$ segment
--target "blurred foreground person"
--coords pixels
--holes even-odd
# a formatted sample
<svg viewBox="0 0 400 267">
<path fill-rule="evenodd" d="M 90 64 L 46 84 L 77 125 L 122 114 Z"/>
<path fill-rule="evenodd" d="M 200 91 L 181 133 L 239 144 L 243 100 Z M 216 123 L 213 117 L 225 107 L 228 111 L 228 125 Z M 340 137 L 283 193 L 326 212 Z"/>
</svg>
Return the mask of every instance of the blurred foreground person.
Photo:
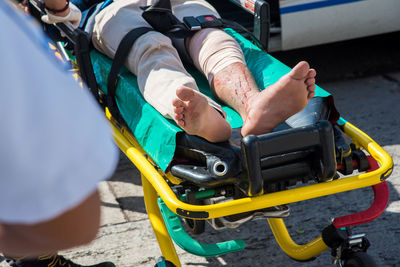
<svg viewBox="0 0 400 267">
<path fill-rule="evenodd" d="M 0 252 L 11 257 L 22 255 L 30 257 L 46 254 L 88 243 L 96 237 L 100 219 L 100 201 L 97 189 L 97 183 L 111 176 L 117 164 L 118 152 L 113 142 L 109 127 L 100 109 L 87 90 L 80 88 L 66 68 L 49 53 L 48 41 L 40 29 L 30 22 L 28 18 L 20 13 L 7 1 L 0 1 L 1 33 L 0 49 L 2 57 L 0 63 L 0 97 L 2 101 L 0 108 L 0 167 L 1 171 L 0 188 Z M 48 265 L 28 265 L 31 266 L 79 266 L 58 256 L 48 256 Z M 115 266 L 111 264 L 95 266 Z"/>
</svg>

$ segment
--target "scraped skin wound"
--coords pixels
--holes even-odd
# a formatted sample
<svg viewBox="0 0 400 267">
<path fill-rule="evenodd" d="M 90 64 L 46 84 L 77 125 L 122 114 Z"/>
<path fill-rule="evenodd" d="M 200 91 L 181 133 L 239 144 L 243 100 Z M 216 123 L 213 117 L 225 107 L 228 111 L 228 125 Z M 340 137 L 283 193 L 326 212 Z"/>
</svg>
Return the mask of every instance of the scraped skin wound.
<svg viewBox="0 0 400 267">
<path fill-rule="evenodd" d="M 176 92 L 177 98 L 174 99 L 173 103 L 175 116 L 175 120 L 179 126 L 185 130 L 188 134 L 200 136 L 211 142 L 220 142 L 228 140 L 232 133 L 232 129 L 221 113 L 211 106 L 209 104 L 205 96 L 198 92 L 187 87 L 181 87 Z"/>
<path fill-rule="evenodd" d="M 257 135 L 271 132 L 277 126 L 291 116 L 300 111 L 306 106 L 308 102 L 315 94 L 315 81 L 316 71 L 310 68 L 308 62 L 302 61 L 295 66 L 289 73 L 283 76 L 274 84 L 266 88 L 262 91 L 259 90 L 248 68 L 242 63 L 236 63 L 232 64 L 220 71 L 214 76 L 213 87 L 216 95 L 239 112 L 244 122 L 240 133 L 244 136 L 251 134 Z"/>
</svg>

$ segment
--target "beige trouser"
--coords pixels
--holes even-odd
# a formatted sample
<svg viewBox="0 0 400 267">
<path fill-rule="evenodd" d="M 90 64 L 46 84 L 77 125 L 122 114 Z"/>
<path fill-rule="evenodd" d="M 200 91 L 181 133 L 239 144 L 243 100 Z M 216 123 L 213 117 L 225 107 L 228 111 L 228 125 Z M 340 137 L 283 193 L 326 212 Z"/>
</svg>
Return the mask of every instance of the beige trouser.
<svg viewBox="0 0 400 267">
<path fill-rule="evenodd" d="M 174 118 L 173 100 L 176 96 L 176 91 L 179 87 L 184 86 L 198 90 L 195 80 L 191 76 L 185 69 L 174 46 L 169 38 L 159 32 L 151 31 L 140 37 L 135 43 L 128 56 L 126 67 L 137 76 L 139 88 L 147 102 L 149 103 L 165 117 Z M 120 42 L 125 35 L 131 30 L 138 27 L 149 26 L 147 22 L 141 17 L 142 11 L 139 7 L 151 5 L 156 0 L 116 0 L 96 16 L 93 37 L 93 43 L 96 48 L 111 58 L 113 58 Z M 235 62 L 245 62 L 239 46 L 234 39 L 221 30 L 211 29 L 205 29 L 195 34 L 187 43 L 187 50 L 197 68 L 205 74 L 211 84 L 214 74 Z M 219 17 L 215 9 L 209 4 L 203 0 L 171 0 L 173 14 L 181 20 L 186 16 L 197 16 L 211 14 Z M 221 111 L 221 107 L 212 100 L 208 98 L 210 105 Z"/>
</svg>

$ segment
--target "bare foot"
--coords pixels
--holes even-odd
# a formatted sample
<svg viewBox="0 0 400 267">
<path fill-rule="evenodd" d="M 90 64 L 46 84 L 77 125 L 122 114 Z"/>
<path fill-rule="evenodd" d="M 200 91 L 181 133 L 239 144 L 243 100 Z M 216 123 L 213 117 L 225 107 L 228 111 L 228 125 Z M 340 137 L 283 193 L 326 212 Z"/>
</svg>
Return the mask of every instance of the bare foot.
<svg viewBox="0 0 400 267">
<path fill-rule="evenodd" d="M 211 142 L 220 142 L 228 140 L 232 134 L 232 130 L 230 126 L 223 116 L 214 108 L 210 106 L 205 96 L 198 92 L 187 87 L 181 87 L 176 92 L 177 97 L 173 102 L 175 115 L 175 119 L 178 125 L 185 130 L 188 134 L 200 136 Z"/>
<path fill-rule="evenodd" d="M 313 97 L 315 93 L 315 81 L 316 71 L 310 68 L 308 62 L 302 61 L 295 66 L 290 72 L 282 77 L 274 84 L 268 87 L 264 90 L 251 95 L 248 99 L 246 105 L 246 117 L 241 132 L 243 136 L 254 134 L 256 135 L 271 132 L 277 126 L 291 116 L 300 111 L 307 105 L 309 99 Z"/>
</svg>

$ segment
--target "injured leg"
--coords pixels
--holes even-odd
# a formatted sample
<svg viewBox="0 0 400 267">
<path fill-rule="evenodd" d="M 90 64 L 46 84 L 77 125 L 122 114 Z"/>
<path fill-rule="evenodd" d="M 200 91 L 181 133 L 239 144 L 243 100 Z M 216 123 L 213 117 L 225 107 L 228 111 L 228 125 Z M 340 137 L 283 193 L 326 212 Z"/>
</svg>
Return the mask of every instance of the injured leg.
<svg viewBox="0 0 400 267">
<path fill-rule="evenodd" d="M 291 116 L 300 111 L 307 105 L 309 99 L 314 96 L 315 84 L 315 77 L 316 73 L 314 69 L 310 69 L 308 63 L 303 61 L 299 63 L 287 74 L 282 77 L 274 84 L 261 91 L 257 88 L 254 81 L 242 63 L 236 63 L 229 66 L 215 75 L 214 80 L 214 88 L 219 97 L 238 110 L 244 122 L 241 132 L 243 136 L 251 134 L 261 134 L 270 132 L 277 126 Z M 233 82 L 230 77 L 235 77 Z"/>
<path fill-rule="evenodd" d="M 219 111 L 217 111 L 214 107 L 210 106 L 205 96 L 198 92 L 187 87 L 181 87 L 176 91 L 177 97 L 173 102 L 176 122 L 181 127 L 189 134 L 200 136 L 211 142 L 220 142 L 229 139 L 232 133 L 231 127 Z"/>
<path fill-rule="evenodd" d="M 222 115 L 222 108 L 213 100 L 200 93 L 194 79 L 185 69 L 176 50 L 173 46 L 170 39 L 159 32 L 151 31 L 141 36 L 135 43 L 126 60 L 126 67 L 137 76 L 138 86 L 146 101 L 167 118 L 174 119 L 181 128 L 190 134 L 200 136 L 211 142 L 218 142 L 228 140 L 231 135 L 231 128 Z M 115 12 L 102 13 L 96 17 L 97 22 L 94 32 L 93 42 L 96 48 L 113 58 L 124 33 L 129 31 L 133 25 L 145 26 L 142 17 L 136 15 L 142 12 L 137 4 L 127 5 L 117 0 L 109 8 L 114 8 Z M 122 31 L 121 27 L 125 27 Z"/>
<path fill-rule="evenodd" d="M 246 65 L 240 48 L 236 42 L 228 35 L 222 31 L 213 29 L 207 29 L 198 33 L 191 38 L 188 48 L 190 54 L 195 64 L 208 78 L 212 88 L 218 97 L 238 111 L 242 118 L 244 123 L 241 132 L 243 136 L 251 134 L 262 134 L 270 132 L 277 126 L 291 116 L 300 111 L 307 105 L 309 99 L 314 96 L 316 71 L 310 68 L 307 62 L 301 62 L 294 67 L 292 71 L 285 75 L 276 83 L 260 91 L 256 84 L 252 75 Z"/>
</svg>

